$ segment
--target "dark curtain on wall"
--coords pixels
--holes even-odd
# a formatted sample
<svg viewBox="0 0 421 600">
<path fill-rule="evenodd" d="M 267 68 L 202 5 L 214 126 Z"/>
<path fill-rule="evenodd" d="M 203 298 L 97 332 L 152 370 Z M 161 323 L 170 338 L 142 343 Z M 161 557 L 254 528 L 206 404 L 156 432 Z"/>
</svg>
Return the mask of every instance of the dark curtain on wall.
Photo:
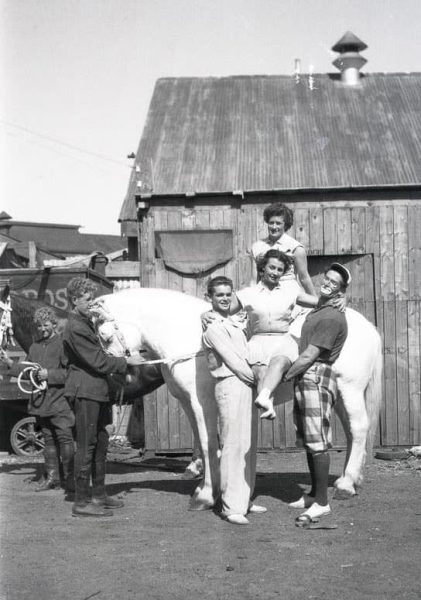
<svg viewBox="0 0 421 600">
<path fill-rule="evenodd" d="M 202 230 L 198 231 L 175 231 L 155 232 L 156 250 L 157 256 L 164 261 L 165 266 L 182 274 L 192 275 L 206 272 L 231 260 L 233 256 L 233 239 L 232 230 Z"/>
</svg>

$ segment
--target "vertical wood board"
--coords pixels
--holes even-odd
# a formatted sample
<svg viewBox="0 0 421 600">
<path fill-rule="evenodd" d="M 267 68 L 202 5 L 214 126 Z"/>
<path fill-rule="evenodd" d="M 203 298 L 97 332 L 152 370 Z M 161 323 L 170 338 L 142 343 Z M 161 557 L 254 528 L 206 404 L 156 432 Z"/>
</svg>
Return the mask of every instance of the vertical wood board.
<svg viewBox="0 0 421 600">
<path fill-rule="evenodd" d="M 403 445 L 410 443 L 410 412 L 409 393 L 408 370 L 408 309 L 406 301 L 398 301 L 396 304 L 396 357 L 397 363 L 396 367 L 397 379 L 397 394 L 396 398 L 397 406 L 398 430 L 398 444 Z"/>
<path fill-rule="evenodd" d="M 418 301 L 408 301 L 408 368 L 409 390 L 410 418 L 410 431 L 409 444 L 413 445 L 420 444 L 421 438 L 421 303 Z"/>
</svg>

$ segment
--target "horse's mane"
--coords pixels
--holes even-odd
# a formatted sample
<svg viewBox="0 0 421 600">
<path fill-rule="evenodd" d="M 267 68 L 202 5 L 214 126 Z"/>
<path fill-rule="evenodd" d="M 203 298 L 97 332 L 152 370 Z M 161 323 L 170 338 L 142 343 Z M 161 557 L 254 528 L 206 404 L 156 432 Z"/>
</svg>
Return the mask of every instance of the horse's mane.
<svg viewBox="0 0 421 600">
<path fill-rule="evenodd" d="M 208 303 L 196 297 L 173 290 L 157 288 L 134 288 L 103 296 L 99 299 L 110 313 L 114 317 L 125 334 L 132 328 L 131 323 L 141 333 L 143 341 L 155 350 L 163 351 L 165 355 L 177 356 L 186 352 L 195 351 L 201 349 L 201 336 L 202 332 L 200 315 L 211 307 Z"/>
</svg>

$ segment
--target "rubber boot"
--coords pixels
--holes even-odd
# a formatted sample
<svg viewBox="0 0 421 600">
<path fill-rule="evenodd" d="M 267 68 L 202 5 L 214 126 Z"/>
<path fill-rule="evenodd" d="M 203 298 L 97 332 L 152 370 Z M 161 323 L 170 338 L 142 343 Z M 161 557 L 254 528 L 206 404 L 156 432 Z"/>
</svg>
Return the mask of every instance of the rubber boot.
<svg viewBox="0 0 421 600">
<path fill-rule="evenodd" d="M 45 463 L 46 477 L 35 491 L 38 492 L 54 489 L 60 488 L 59 466 L 57 450 L 55 445 L 53 441 L 53 443 L 47 443 L 44 449 L 44 459 Z"/>
<path fill-rule="evenodd" d="M 112 511 L 106 509 L 100 506 L 95 505 L 90 502 L 89 493 L 89 473 L 83 472 L 85 473 L 79 473 L 75 480 L 75 502 L 72 508 L 72 516 L 79 517 L 94 517 L 99 518 L 104 517 L 108 517 L 113 515 Z"/>
<path fill-rule="evenodd" d="M 63 486 L 66 493 L 75 493 L 74 468 L 74 446 L 73 442 L 62 442 L 60 445 L 60 451 L 62 467 L 63 477 Z"/>
</svg>

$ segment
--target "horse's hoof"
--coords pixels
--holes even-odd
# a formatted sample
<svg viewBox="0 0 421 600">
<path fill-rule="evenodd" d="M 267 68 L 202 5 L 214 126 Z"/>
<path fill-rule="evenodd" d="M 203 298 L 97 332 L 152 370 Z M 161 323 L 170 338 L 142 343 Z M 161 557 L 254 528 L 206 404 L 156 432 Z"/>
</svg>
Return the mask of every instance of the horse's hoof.
<svg viewBox="0 0 421 600">
<path fill-rule="evenodd" d="M 203 473 L 193 472 L 195 471 L 188 469 L 190 468 L 186 468 L 186 469 L 182 475 L 181 478 L 184 480 L 203 479 Z"/>
<path fill-rule="evenodd" d="M 189 511 L 203 511 L 210 510 L 213 508 L 214 504 L 192 497 L 190 500 L 188 508 Z"/>
<path fill-rule="evenodd" d="M 343 489 L 335 488 L 333 495 L 334 500 L 347 500 L 355 496 L 357 492 Z"/>
</svg>

